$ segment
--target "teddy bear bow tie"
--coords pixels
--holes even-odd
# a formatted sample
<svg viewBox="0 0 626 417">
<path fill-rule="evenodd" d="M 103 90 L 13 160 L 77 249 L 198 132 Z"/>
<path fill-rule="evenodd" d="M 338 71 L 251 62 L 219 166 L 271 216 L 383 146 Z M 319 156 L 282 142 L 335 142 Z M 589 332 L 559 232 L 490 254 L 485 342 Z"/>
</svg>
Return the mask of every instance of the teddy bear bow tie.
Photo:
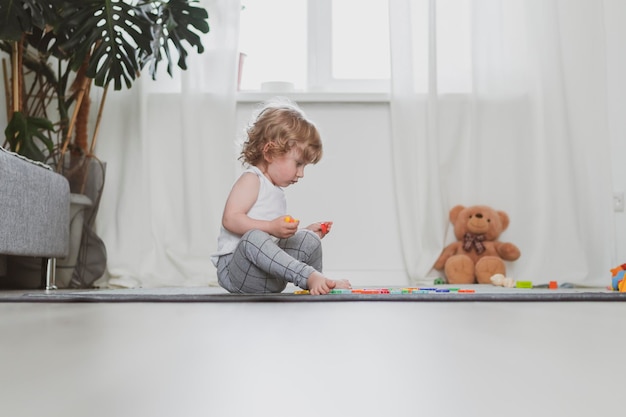
<svg viewBox="0 0 626 417">
<path fill-rule="evenodd" d="M 485 247 L 482 242 L 483 242 L 485 238 L 484 234 L 477 235 L 467 232 L 464 236 L 464 240 L 463 249 L 468 252 L 472 250 L 472 245 L 476 250 L 477 254 L 481 255 L 480 254 L 485 251 Z"/>
</svg>

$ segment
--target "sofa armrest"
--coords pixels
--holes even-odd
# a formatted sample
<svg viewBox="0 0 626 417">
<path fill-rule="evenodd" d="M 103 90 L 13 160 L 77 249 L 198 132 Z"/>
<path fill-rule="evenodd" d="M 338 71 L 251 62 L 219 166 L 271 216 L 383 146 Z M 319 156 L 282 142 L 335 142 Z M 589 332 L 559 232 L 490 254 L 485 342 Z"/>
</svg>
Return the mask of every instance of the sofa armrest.
<svg viewBox="0 0 626 417">
<path fill-rule="evenodd" d="M 52 258 L 67 256 L 69 249 L 69 215 L 70 193 L 68 181 L 61 175 L 54 172 L 46 165 L 29 160 L 0 147 L 0 254 Z"/>
</svg>

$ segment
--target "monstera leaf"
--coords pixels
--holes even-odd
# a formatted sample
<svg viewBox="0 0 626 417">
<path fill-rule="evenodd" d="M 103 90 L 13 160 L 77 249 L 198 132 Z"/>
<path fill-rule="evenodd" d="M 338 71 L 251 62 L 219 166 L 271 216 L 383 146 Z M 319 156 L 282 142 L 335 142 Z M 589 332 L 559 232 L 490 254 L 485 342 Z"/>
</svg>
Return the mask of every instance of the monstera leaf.
<svg viewBox="0 0 626 417">
<path fill-rule="evenodd" d="M 66 38 L 58 44 L 58 48 L 71 57 L 73 70 L 77 70 L 87 58 L 89 62 L 87 76 L 94 79 L 96 85 L 103 86 L 113 81 L 115 91 L 121 89 L 124 84 L 129 89 L 143 67 L 149 62 L 152 76 L 156 74 L 157 63 L 165 57 L 168 61 L 168 70 L 171 76 L 172 58 L 170 43 L 174 45 L 179 54 L 178 67 L 186 69 L 185 59 L 187 55 L 183 41 L 197 48 L 200 54 L 203 50 L 200 37 L 196 32 L 208 33 L 207 12 L 202 8 L 193 6 L 188 0 L 151 1 L 127 2 L 117 0 L 82 0 L 71 2 L 61 10 L 61 18 L 55 30 L 56 36 Z"/>
<path fill-rule="evenodd" d="M 148 22 L 138 17 L 133 5 L 121 1 L 107 0 L 82 0 L 78 2 L 73 2 L 61 11 L 61 19 L 54 32 L 63 35 L 67 38 L 58 45 L 59 49 L 66 52 L 70 56 L 72 69 L 77 70 L 88 58 L 87 76 L 94 79 L 95 85 L 104 86 L 113 80 L 116 91 L 122 88 L 123 81 L 128 89 L 136 77 L 140 68 L 137 57 L 142 50 L 149 50 L 151 41 L 150 26 Z"/>
<path fill-rule="evenodd" d="M 15 112 L 5 130 L 5 136 L 9 144 L 11 150 L 33 160 L 45 162 L 46 156 L 40 148 L 42 143 L 49 152 L 52 152 L 53 146 L 52 140 L 44 134 L 44 131 L 53 131 L 53 125 L 49 120 L 45 119 L 27 116 L 20 112 Z"/>
<path fill-rule="evenodd" d="M 49 23 L 56 21 L 56 11 L 60 4 L 64 0 L 3 0 L 0 4 L 0 39 L 4 40 L 19 41 L 24 33 L 29 34 L 32 30 L 33 26 L 43 28 Z"/>
<path fill-rule="evenodd" d="M 31 26 L 31 16 L 28 10 L 25 9 L 23 3 L 20 1 L 10 1 L 0 2 L 0 39 L 16 41 L 20 39 L 25 30 Z"/>
<path fill-rule="evenodd" d="M 150 53 L 141 57 L 142 63 L 149 64 L 149 72 L 155 80 L 158 67 L 158 63 L 167 58 L 167 73 L 173 75 L 173 58 L 170 43 L 176 48 L 178 55 L 177 66 L 183 70 L 187 70 L 186 58 L 188 54 L 182 42 L 187 42 L 191 47 L 196 47 L 198 53 L 202 53 L 204 49 L 200 37 L 197 32 L 204 33 L 209 33 L 209 26 L 207 22 L 208 14 L 206 10 L 196 6 L 185 0 L 171 0 L 167 2 L 163 2 L 155 7 L 145 6 L 141 8 L 152 21 L 152 32 L 153 38 Z"/>
</svg>

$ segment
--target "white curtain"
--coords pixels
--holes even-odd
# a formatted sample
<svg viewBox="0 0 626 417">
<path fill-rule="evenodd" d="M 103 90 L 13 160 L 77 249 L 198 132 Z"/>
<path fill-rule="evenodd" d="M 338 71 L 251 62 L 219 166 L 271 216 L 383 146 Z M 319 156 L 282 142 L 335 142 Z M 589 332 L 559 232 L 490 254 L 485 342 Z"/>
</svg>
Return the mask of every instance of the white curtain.
<svg viewBox="0 0 626 417">
<path fill-rule="evenodd" d="M 211 285 L 216 283 L 215 270 L 208 257 L 215 247 L 223 206 L 229 187 L 234 180 L 236 88 L 240 2 L 231 0 L 201 0 L 200 4 L 208 10 L 210 33 L 203 35 L 204 53 L 189 50 L 188 71 L 177 69 L 173 80 L 164 71 L 154 82 L 146 72 L 130 90 L 109 93 L 96 154 L 108 164 L 104 193 L 96 222 L 98 235 L 105 241 L 108 253 L 108 275 L 99 284 L 134 287 Z"/>
<path fill-rule="evenodd" d="M 391 123 L 396 196 L 405 264 L 412 283 L 441 274 L 431 268 L 443 247 L 455 239 L 447 212 L 455 205 L 487 204 L 510 214 L 511 224 L 499 240 L 513 242 L 522 250 L 520 260 L 508 264 L 508 276 L 541 284 L 553 280 L 583 285 L 606 286 L 610 267 L 615 266 L 615 238 L 612 207 L 611 159 L 607 117 L 606 66 L 602 0 L 390 0 L 392 75 Z"/>
</svg>

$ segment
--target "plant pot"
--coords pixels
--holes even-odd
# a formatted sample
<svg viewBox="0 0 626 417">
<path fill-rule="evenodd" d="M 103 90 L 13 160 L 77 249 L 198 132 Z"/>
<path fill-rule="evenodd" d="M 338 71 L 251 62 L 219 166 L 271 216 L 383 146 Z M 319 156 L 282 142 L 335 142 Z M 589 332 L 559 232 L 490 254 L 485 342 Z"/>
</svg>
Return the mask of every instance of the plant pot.
<svg viewBox="0 0 626 417">
<path fill-rule="evenodd" d="M 69 288 L 74 270 L 76 266 L 82 240 L 86 209 L 93 205 L 92 200 L 85 195 L 73 193 L 70 196 L 70 238 L 69 253 L 67 257 L 57 259 L 56 264 L 56 284 L 58 288 Z"/>
<path fill-rule="evenodd" d="M 103 276 L 106 270 L 107 255 L 105 245 L 95 232 L 94 226 L 105 182 L 106 164 L 94 157 L 89 157 L 82 159 L 74 159 L 66 157 L 63 171 L 70 183 L 70 187 L 75 195 L 75 205 L 71 213 L 71 253 L 65 260 L 57 261 L 57 280 L 60 287 L 83 288 L 90 288 L 96 280 Z"/>
</svg>

